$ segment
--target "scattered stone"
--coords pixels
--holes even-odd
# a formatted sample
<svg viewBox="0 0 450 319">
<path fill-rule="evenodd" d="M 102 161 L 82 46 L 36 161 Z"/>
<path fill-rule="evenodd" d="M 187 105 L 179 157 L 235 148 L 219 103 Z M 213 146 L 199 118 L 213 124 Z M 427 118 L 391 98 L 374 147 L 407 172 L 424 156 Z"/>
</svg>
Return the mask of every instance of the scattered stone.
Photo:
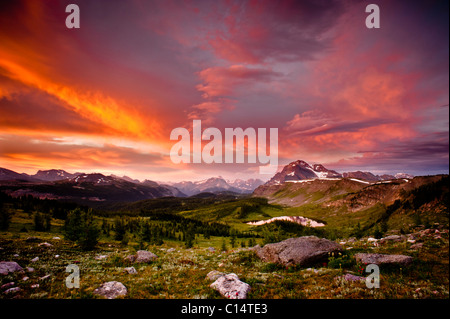
<svg viewBox="0 0 450 319">
<path fill-rule="evenodd" d="M 22 279 L 22 281 L 28 281 L 29 279 L 29 277 L 28 276 L 24 276 Z"/>
<path fill-rule="evenodd" d="M 129 255 L 124 259 L 134 263 L 148 263 L 157 259 L 159 257 L 151 252 L 144 250 L 140 250 L 134 255 Z"/>
<path fill-rule="evenodd" d="M 4 293 L 6 294 L 15 293 L 16 293 L 22 290 L 21 289 L 20 287 L 14 287 L 12 288 L 7 289 Z"/>
<path fill-rule="evenodd" d="M 42 240 L 40 238 L 33 236 L 29 237 L 26 239 L 26 242 L 41 242 Z"/>
<path fill-rule="evenodd" d="M 30 287 L 34 289 L 39 288 L 39 284 L 32 284 Z"/>
<path fill-rule="evenodd" d="M 406 266 L 413 262 L 413 258 L 409 256 L 401 255 L 376 254 L 366 253 L 359 253 L 354 255 L 357 262 L 360 262 L 366 264 L 374 264 L 378 265 L 395 264 L 402 265 Z"/>
<path fill-rule="evenodd" d="M 362 281 L 366 279 L 365 277 L 355 275 L 348 273 L 343 276 L 343 278 L 347 281 Z"/>
<path fill-rule="evenodd" d="M 173 252 L 177 250 L 174 248 L 170 248 L 166 251 L 170 253 L 171 252 Z"/>
<path fill-rule="evenodd" d="M 414 244 L 416 241 L 417 240 L 412 239 L 408 239 L 407 242 L 410 243 Z"/>
<path fill-rule="evenodd" d="M 15 282 L 9 282 L 5 284 L 3 284 L 0 288 L 3 289 L 7 289 L 13 287 L 15 284 Z"/>
<path fill-rule="evenodd" d="M 109 256 L 105 255 L 97 255 L 99 256 L 95 256 L 94 259 L 97 260 L 102 260 L 107 258 Z"/>
<path fill-rule="evenodd" d="M 31 262 L 37 262 L 39 259 L 39 257 L 34 257 L 36 258 L 31 259 Z"/>
<path fill-rule="evenodd" d="M 129 274 L 137 274 L 137 270 L 133 267 L 128 267 L 124 268 L 124 270 L 125 271 Z"/>
<path fill-rule="evenodd" d="M 41 246 L 46 247 L 52 247 L 53 245 L 47 242 L 45 242 L 38 244 L 39 247 L 43 247 Z"/>
<path fill-rule="evenodd" d="M 125 286 L 120 282 L 116 281 L 112 281 L 104 283 L 100 286 L 101 287 L 95 289 L 93 293 L 100 296 L 104 297 L 108 299 L 114 299 L 121 296 L 125 296 L 127 294 L 127 290 Z"/>
<path fill-rule="evenodd" d="M 207 274 L 206 279 L 210 281 L 215 281 L 222 276 L 226 275 L 225 274 L 225 273 L 217 271 L 218 270 L 215 270 L 211 271 Z"/>
<path fill-rule="evenodd" d="M 0 264 L 0 274 L 2 275 L 6 275 L 11 272 L 11 273 L 16 272 L 23 272 L 23 268 L 20 265 L 13 261 L 1 261 Z"/>
<path fill-rule="evenodd" d="M 19 253 L 18 255 L 17 253 L 12 256 L 17 258 L 18 256 L 19 258 Z"/>
<path fill-rule="evenodd" d="M 61 238 L 56 236 L 51 239 L 55 240 L 60 240 Z"/>
<path fill-rule="evenodd" d="M 45 276 L 39 278 L 39 280 L 43 280 L 42 281 L 47 279 L 51 277 L 50 273 L 49 275 L 45 275 Z"/>
<path fill-rule="evenodd" d="M 423 248 L 423 245 L 425 244 L 421 243 L 416 243 L 410 246 L 411 251 L 412 250 L 417 250 Z"/>
<path fill-rule="evenodd" d="M 305 237 L 290 238 L 278 243 L 268 244 L 261 248 L 254 249 L 258 257 L 267 262 L 271 262 L 281 264 L 285 266 L 298 265 L 303 266 L 312 265 L 316 263 L 327 259 L 329 253 L 336 253 L 342 251 L 342 247 L 338 244 L 332 241 L 314 236 L 303 236 Z"/>
<path fill-rule="evenodd" d="M 392 242 L 398 242 L 402 241 L 406 238 L 405 236 L 395 235 L 391 235 L 380 239 L 380 243 L 382 244 L 389 241 Z"/>
<path fill-rule="evenodd" d="M 233 273 L 227 275 L 221 276 L 209 286 L 216 290 L 223 296 L 230 299 L 246 299 L 247 295 L 251 288 L 247 283 L 240 281 L 237 275 Z"/>
<path fill-rule="evenodd" d="M 367 242 L 377 242 L 378 240 L 378 239 L 370 237 L 367 239 Z"/>
<path fill-rule="evenodd" d="M 54 258 L 57 259 L 61 256 L 59 255 L 55 255 Z"/>
<path fill-rule="evenodd" d="M 26 270 L 27 272 L 31 273 L 35 271 L 35 269 L 31 267 L 27 267 Z"/>
</svg>

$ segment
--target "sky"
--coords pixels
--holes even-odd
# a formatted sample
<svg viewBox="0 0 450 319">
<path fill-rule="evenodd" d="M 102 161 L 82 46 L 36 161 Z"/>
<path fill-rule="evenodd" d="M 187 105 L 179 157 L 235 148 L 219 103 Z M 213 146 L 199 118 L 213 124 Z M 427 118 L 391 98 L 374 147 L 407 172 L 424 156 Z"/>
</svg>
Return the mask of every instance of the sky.
<svg viewBox="0 0 450 319">
<path fill-rule="evenodd" d="M 179 0 L 151 1 L 138 0 L 124 1 L 87 0 L 45 1 L 19 0 L 0 3 L 0 167 L 31 174 L 40 169 L 64 169 L 70 172 L 96 172 L 160 181 L 198 180 L 219 175 L 230 180 L 252 178 L 269 179 L 271 175 L 259 173 L 260 163 L 174 163 L 169 156 L 175 141 L 169 138 L 174 128 L 185 128 L 192 132 L 193 120 L 201 120 L 202 129 L 212 127 L 224 132 L 225 128 L 278 128 L 278 165 L 282 166 L 299 159 L 342 172 L 359 170 L 382 174 L 409 173 L 414 175 L 449 174 L 449 1 L 303 1 L 183 1 Z M 80 28 L 66 28 L 66 5 L 76 3 L 80 10 Z M 366 5 L 376 3 L 380 10 L 380 28 L 366 28 Z"/>
</svg>

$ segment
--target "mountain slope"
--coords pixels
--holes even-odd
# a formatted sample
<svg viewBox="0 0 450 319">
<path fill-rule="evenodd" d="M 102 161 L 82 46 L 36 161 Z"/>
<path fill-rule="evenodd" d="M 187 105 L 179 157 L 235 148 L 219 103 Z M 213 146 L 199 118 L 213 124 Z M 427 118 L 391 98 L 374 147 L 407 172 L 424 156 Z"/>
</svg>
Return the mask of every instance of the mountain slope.
<svg viewBox="0 0 450 319">
<path fill-rule="evenodd" d="M 4 168 L 0 168 L 0 181 L 6 182 L 5 181 L 11 182 L 16 181 L 20 181 L 25 182 L 23 181 L 32 182 L 40 182 L 41 180 L 27 174 L 23 173 L 21 174 L 11 170 Z"/>
<path fill-rule="evenodd" d="M 30 183 L 24 183 L 17 180 L 15 183 L 1 186 L 0 189 L 10 195 L 15 196 L 31 195 L 39 198 L 58 199 L 78 202 L 84 204 L 95 204 L 95 202 L 129 202 L 160 197 L 173 196 L 173 189 L 156 184 L 139 184 L 131 182 L 118 178 L 97 173 L 92 174 L 81 174 L 69 179 L 50 182 Z"/>
<path fill-rule="evenodd" d="M 76 176 L 78 174 L 72 174 L 60 169 L 51 169 L 49 170 L 39 170 L 36 174 L 32 175 L 32 177 L 45 181 L 57 181 L 61 180 L 70 179 Z"/>
<path fill-rule="evenodd" d="M 250 190 L 249 184 L 245 185 L 245 187 L 242 187 L 242 183 L 239 187 L 239 182 L 233 186 L 231 185 L 221 177 L 214 177 L 206 180 L 199 181 L 193 182 L 189 181 L 185 181 L 171 184 L 171 186 L 176 187 L 180 191 L 188 196 L 190 196 L 205 192 L 218 193 L 223 192 L 246 193 L 244 192 L 250 193 L 254 188 Z"/>
</svg>

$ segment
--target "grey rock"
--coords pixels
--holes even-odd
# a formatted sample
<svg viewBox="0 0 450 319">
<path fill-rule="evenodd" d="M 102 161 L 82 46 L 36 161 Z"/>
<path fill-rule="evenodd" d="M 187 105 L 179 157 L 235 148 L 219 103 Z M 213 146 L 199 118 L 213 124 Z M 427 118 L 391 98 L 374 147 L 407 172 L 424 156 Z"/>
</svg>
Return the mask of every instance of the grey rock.
<svg viewBox="0 0 450 319">
<path fill-rule="evenodd" d="M 173 252 L 177 250 L 174 248 L 170 248 L 166 251 L 170 253 L 171 252 Z"/>
<path fill-rule="evenodd" d="M 107 258 L 109 256 L 105 255 L 98 255 L 93 258 L 96 260 L 102 260 Z"/>
<path fill-rule="evenodd" d="M 21 289 L 20 287 L 14 287 L 12 288 L 7 289 L 4 293 L 6 294 L 15 293 L 16 293 L 22 290 Z"/>
<path fill-rule="evenodd" d="M 409 249 L 414 250 L 418 250 L 424 247 L 422 246 L 425 244 L 421 243 L 416 243 L 412 245 L 411 245 Z"/>
<path fill-rule="evenodd" d="M 144 250 L 140 250 L 134 255 L 127 255 L 129 256 L 125 257 L 125 260 L 135 263 L 148 263 L 157 259 L 159 257 L 151 252 Z"/>
<path fill-rule="evenodd" d="M 3 284 L 0 288 L 3 289 L 7 289 L 13 287 L 15 284 L 15 282 L 10 282 Z"/>
<path fill-rule="evenodd" d="M 51 277 L 50 273 L 49 275 L 46 275 L 39 278 L 39 280 L 45 280 L 50 278 Z"/>
<path fill-rule="evenodd" d="M 212 271 L 211 271 L 207 274 L 206 279 L 210 281 L 214 281 L 221 277 L 225 275 L 225 273 L 214 270 Z"/>
<path fill-rule="evenodd" d="M 138 252 L 137 250 L 135 262 L 138 263 L 148 263 L 157 259 L 159 257 L 151 252 L 144 250 L 139 250 Z"/>
<path fill-rule="evenodd" d="M 128 267 L 124 268 L 124 271 L 128 273 L 129 274 L 137 274 L 137 270 L 133 267 Z"/>
<path fill-rule="evenodd" d="M 380 242 L 382 244 L 386 242 L 400 242 L 407 238 L 405 236 L 395 235 L 391 235 L 380 239 L 379 243 Z"/>
<path fill-rule="evenodd" d="M 355 275 L 348 273 L 343 276 L 343 278 L 347 281 L 361 281 L 367 279 L 364 277 Z"/>
<path fill-rule="evenodd" d="M 268 244 L 261 248 L 255 247 L 253 249 L 256 253 L 258 257 L 267 262 L 271 262 L 281 264 L 287 266 L 295 265 L 306 266 L 311 265 L 327 259 L 329 253 L 334 253 L 342 251 L 342 246 L 332 241 L 314 236 L 303 236 L 305 237 L 290 238 L 278 243 Z"/>
<path fill-rule="evenodd" d="M 39 259 L 39 257 L 34 257 L 36 258 L 31 259 L 31 262 L 37 262 Z"/>
<path fill-rule="evenodd" d="M 381 265 L 392 264 L 403 265 L 405 266 L 411 264 L 413 260 L 413 258 L 409 256 L 401 255 L 378 254 L 364 253 L 359 253 L 354 255 L 357 262 L 360 262 L 366 264 L 372 264 Z"/>
<path fill-rule="evenodd" d="M 127 289 L 122 283 L 115 281 L 111 281 L 103 284 L 99 287 L 95 289 L 93 293 L 100 296 L 104 297 L 108 299 L 114 299 L 121 296 L 125 296 L 127 293 Z"/>
<path fill-rule="evenodd" d="M 240 281 L 237 275 L 233 273 L 231 273 L 220 277 L 209 286 L 216 290 L 223 296 L 230 299 L 246 299 L 247 295 L 251 288 L 247 283 Z"/>
<path fill-rule="evenodd" d="M 23 272 L 23 268 L 20 265 L 13 261 L 1 261 L 0 264 L 0 274 L 2 275 L 6 275 L 11 272 L 11 273 L 16 272 Z"/>
</svg>

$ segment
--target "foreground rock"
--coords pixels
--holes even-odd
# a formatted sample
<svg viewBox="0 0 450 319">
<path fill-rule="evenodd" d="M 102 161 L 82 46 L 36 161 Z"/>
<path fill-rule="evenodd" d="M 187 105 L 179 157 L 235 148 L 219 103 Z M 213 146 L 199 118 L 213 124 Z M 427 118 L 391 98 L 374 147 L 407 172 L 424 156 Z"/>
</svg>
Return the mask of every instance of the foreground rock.
<svg viewBox="0 0 450 319">
<path fill-rule="evenodd" d="M 334 253 L 342 251 L 342 247 L 338 244 L 329 240 L 312 236 L 306 236 L 304 237 L 290 238 L 278 243 L 268 244 L 263 247 L 255 246 L 253 249 L 256 253 L 258 257 L 267 262 L 271 262 L 281 264 L 286 266 L 297 265 L 301 266 L 314 265 L 314 264 L 327 259 L 329 253 Z"/>
<path fill-rule="evenodd" d="M 237 275 L 233 273 L 229 273 L 231 274 L 221 276 L 209 286 L 216 290 L 223 296 L 230 299 L 246 299 L 247 295 L 251 288 L 247 283 L 240 281 Z"/>
<path fill-rule="evenodd" d="M 116 281 L 112 281 L 102 284 L 99 288 L 95 289 L 93 293 L 97 295 L 102 296 L 108 299 L 114 299 L 121 296 L 125 296 L 127 294 L 127 290 L 125 286 L 121 283 Z"/>
<path fill-rule="evenodd" d="M 0 274 L 2 275 L 6 275 L 11 272 L 11 273 L 16 272 L 22 272 L 24 271 L 22 267 L 20 265 L 13 261 L 1 261 L 0 264 Z"/>
<path fill-rule="evenodd" d="M 138 263 L 148 263 L 157 259 L 159 257 L 151 252 L 144 250 L 140 250 L 134 255 L 130 255 L 125 258 L 127 260 L 131 262 Z"/>
<path fill-rule="evenodd" d="M 357 262 L 360 262 L 366 264 L 386 265 L 390 264 L 397 265 L 401 265 L 405 266 L 411 264 L 413 260 L 413 258 L 409 256 L 401 255 L 376 254 L 366 253 L 359 253 L 354 255 Z"/>
</svg>

